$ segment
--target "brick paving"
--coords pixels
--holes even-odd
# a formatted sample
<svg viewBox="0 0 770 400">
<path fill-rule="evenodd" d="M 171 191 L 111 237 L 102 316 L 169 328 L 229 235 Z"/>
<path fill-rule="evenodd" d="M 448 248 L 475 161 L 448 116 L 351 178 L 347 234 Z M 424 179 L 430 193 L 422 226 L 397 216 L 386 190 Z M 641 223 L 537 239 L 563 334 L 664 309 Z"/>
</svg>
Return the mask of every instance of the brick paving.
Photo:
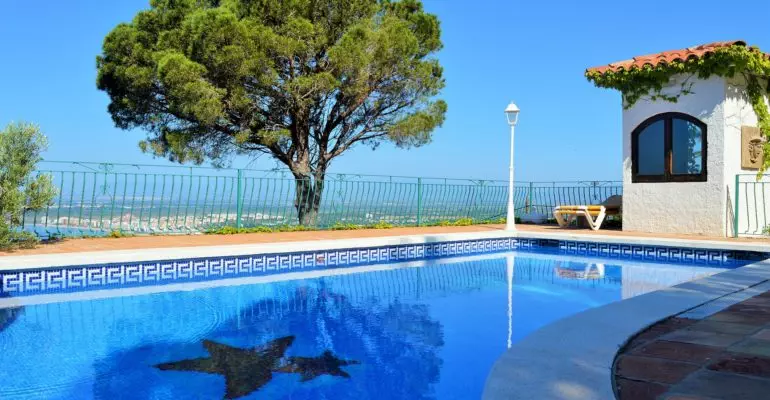
<svg viewBox="0 0 770 400">
<path fill-rule="evenodd" d="M 270 243 L 301 241 L 380 237 L 406 235 L 502 231 L 505 225 L 475 225 L 456 227 L 408 227 L 376 230 L 372 229 L 337 231 L 316 231 L 242 234 L 230 235 L 186 235 L 140 236 L 116 238 L 96 238 L 70 239 L 48 244 L 43 244 L 33 249 L 18 250 L 11 253 L 0 252 L 0 256 L 11 255 L 55 254 L 112 250 L 126 250 L 160 248 Z M 698 240 L 718 240 L 732 242 L 762 242 L 767 243 L 767 239 L 759 238 L 731 238 L 670 234 L 655 234 L 605 229 L 598 231 L 571 228 L 565 229 L 549 225 L 535 225 L 520 224 L 516 227 L 520 232 L 567 233 L 589 236 L 604 235 L 623 237 L 641 237 Z"/>
<path fill-rule="evenodd" d="M 706 400 L 729 399 L 762 400 L 770 398 L 770 291 L 734 305 L 701 320 L 678 317 L 673 317 L 652 326 L 635 337 L 619 352 L 614 367 L 616 393 L 621 400 Z"/>
</svg>

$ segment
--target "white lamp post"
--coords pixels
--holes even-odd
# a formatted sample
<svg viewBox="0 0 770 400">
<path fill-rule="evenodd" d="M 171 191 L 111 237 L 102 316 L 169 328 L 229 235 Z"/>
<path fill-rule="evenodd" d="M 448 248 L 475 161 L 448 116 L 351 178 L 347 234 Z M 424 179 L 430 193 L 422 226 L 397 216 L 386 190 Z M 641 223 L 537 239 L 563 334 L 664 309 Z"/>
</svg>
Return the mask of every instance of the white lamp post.
<svg viewBox="0 0 770 400">
<path fill-rule="evenodd" d="M 515 231 L 514 198 L 514 129 L 518 120 L 519 110 L 515 103 L 512 102 L 506 107 L 505 112 L 508 123 L 511 128 L 510 155 L 509 176 L 509 180 L 508 203 L 507 207 L 506 230 L 509 231 Z"/>
</svg>

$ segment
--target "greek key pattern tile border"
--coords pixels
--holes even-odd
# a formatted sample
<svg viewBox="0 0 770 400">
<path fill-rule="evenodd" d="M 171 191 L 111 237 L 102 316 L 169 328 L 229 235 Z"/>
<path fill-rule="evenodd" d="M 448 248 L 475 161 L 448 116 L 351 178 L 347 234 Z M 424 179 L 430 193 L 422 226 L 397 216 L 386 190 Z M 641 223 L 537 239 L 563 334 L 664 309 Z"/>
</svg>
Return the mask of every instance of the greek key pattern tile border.
<svg viewBox="0 0 770 400">
<path fill-rule="evenodd" d="M 283 273 L 337 268 L 499 252 L 513 250 L 599 256 L 665 262 L 730 266 L 744 262 L 768 258 L 770 254 L 732 251 L 601 243 L 518 238 L 498 238 L 464 241 L 426 243 L 362 248 L 267 254 L 108 264 L 98 264 L 0 272 L 0 296 L 22 296 L 180 283 L 269 275 Z"/>
</svg>

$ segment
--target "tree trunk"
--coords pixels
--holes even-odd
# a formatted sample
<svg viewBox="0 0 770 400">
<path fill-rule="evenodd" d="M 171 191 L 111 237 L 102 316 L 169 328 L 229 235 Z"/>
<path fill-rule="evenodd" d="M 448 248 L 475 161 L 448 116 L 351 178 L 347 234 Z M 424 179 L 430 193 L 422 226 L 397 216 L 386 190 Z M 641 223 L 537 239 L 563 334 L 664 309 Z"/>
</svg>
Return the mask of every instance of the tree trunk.
<svg viewBox="0 0 770 400">
<path fill-rule="evenodd" d="M 324 184 L 325 171 L 321 170 L 313 174 L 309 174 L 295 173 L 296 182 L 295 207 L 297 211 L 299 224 L 303 226 L 314 227 L 318 226 L 319 222 L 319 212 Z"/>
</svg>

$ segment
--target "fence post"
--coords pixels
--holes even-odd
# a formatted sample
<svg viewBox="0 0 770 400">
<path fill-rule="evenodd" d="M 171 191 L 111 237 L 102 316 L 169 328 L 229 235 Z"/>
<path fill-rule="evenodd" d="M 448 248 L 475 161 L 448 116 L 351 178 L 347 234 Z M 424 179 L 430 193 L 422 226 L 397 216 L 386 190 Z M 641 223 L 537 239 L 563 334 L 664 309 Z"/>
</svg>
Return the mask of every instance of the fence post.
<svg viewBox="0 0 770 400">
<path fill-rule="evenodd" d="M 734 208 L 734 220 L 733 222 L 734 226 L 733 237 L 738 238 L 739 220 L 739 181 L 740 175 L 736 173 L 735 180 L 735 194 L 734 199 L 735 203 Z"/>
<path fill-rule="evenodd" d="M 237 196 L 236 203 L 237 201 L 236 208 L 237 208 L 236 213 L 236 226 L 239 230 L 241 227 L 242 211 L 243 201 L 242 178 L 242 169 L 237 169 Z"/>
<path fill-rule="evenodd" d="M 417 180 L 417 226 L 421 226 L 421 219 L 422 199 L 422 187 L 421 180 L 423 179 L 418 177 Z"/>
<path fill-rule="evenodd" d="M 529 182 L 528 200 L 527 201 L 528 207 L 527 212 L 531 214 L 532 202 L 532 196 L 533 186 L 533 182 Z"/>
</svg>

